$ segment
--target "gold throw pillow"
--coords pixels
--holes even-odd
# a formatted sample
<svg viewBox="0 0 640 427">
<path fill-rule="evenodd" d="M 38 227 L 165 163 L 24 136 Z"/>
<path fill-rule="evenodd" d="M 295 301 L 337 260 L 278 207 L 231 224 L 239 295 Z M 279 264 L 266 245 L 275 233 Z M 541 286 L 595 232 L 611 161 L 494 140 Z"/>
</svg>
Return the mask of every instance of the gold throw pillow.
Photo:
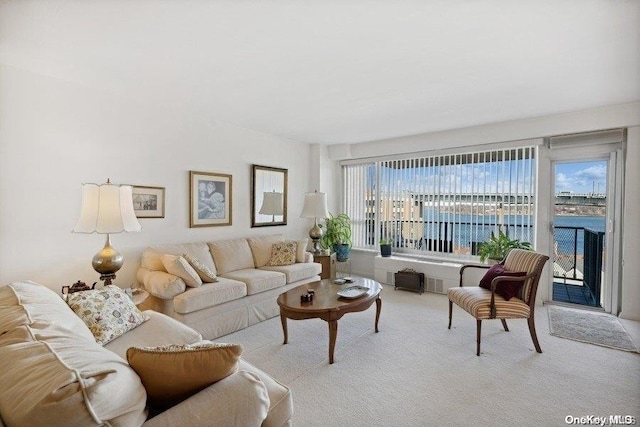
<svg viewBox="0 0 640 427">
<path fill-rule="evenodd" d="M 204 342 L 190 345 L 176 345 L 153 347 L 132 347 L 127 350 L 127 359 L 129 364 L 139 376 L 146 390 L 149 406 L 155 409 L 167 408 L 174 405 L 216 382 L 236 372 L 238 368 L 238 362 L 243 350 L 242 345 Z"/>
</svg>

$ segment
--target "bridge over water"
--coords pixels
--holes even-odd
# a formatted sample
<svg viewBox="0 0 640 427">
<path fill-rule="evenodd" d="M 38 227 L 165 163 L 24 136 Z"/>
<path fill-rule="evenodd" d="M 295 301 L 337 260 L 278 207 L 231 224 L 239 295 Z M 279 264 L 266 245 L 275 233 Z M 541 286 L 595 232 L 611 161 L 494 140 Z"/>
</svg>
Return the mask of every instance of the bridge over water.
<svg viewBox="0 0 640 427">
<path fill-rule="evenodd" d="M 533 203 L 534 196 L 522 195 L 484 194 L 484 195 L 465 193 L 460 193 L 453 195 L 420 195 L 416 194 L 412 195 L 412 199 L 431 204 L 435 202 L 461 203 L 468 204 L 508 204 L 512 205 Z M 587 194 L 559 193 L 555 195 L 555 205 L 601 206 L 606 206 L 606 195 L 602 194 Z"/>
</svg>

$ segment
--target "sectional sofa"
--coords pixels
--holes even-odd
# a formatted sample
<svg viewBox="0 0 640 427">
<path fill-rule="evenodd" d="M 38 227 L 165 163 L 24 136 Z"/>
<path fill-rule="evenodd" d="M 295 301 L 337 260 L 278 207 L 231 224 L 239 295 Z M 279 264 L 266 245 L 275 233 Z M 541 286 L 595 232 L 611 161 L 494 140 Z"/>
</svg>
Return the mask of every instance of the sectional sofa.
<svg viewBox="0 0 640 427">
<path fill-rule="evenodd" d="M 147 390 L 137 370 L 128 364 L 127 350 L 131 347 L 148 347 L 200 343 L 202 338 L 198 332 L 165 315 L 151 311 L 143 312 L 147 320 L 104 345 L 99 344 L 90 329 L 59 295 L 44 286 L 31 282 L 16 282 L 0 287 L 0 427 L 7 426 L 65 426 L 161 427 L 168 426 L 247 426 L 278 427 L 291 425 L 293 406 L 291 391 L 261 370 L 239 358 L 236 371 L 153 417 L 147 406 Z M 185 368 L 183 364 L 145 364 L 148 369 L 157 369 L 155 376 L 166 380 L 166 369 L 182 373 Z"/>
<path fill-rule="evenodd" d="M 142 254 L 141 265 L 137 273 L 138 282 L 151 294 L 141 307 L 163 313 L 195 329 L 206 339 L 214 339 L 279 315 L 279 310 L 276 301 L 279 294 L 299 285 L 320 280 L 321 265 L 313 262 L 312 254 L 306 251 L 307 239 L 295 241 L 295 261 L 287 265 L 272 265 L 275 244 L 292 243 L 279 234 L 236 239 L 188 243 L 149 247 Z M 185 258 L 201 266 L 206 273 L 195 271 L 203 280 L 198 280 L 193 271 L 184 272 Z M 205 277 L 214 275 L 216 280 L 208 283 Z"/>
</svg>

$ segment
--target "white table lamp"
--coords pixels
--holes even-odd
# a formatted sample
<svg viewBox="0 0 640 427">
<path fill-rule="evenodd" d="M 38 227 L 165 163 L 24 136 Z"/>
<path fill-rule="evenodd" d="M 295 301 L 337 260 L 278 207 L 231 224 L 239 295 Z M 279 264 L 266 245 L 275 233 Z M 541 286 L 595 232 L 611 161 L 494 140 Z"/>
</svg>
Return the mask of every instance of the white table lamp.
<svg viewBox="0 0 640 427">
<path fill-rule="evenodd" d="M 272 215 L 272 222 L 275 222 L 275 216 L 278 215 L 278 216 L 283 215 L 284 197 L 283 193 L 274 191 L 272 192 L 264 192 L 262 204 L 258 213 L 265 215 Z"/>
<path fill-rule="evenodd" d="M 313 242 L 314 254 L 320 254 L 322 250 L 318 247 L 318 243 L 324 234 L 322 230 L 318 225 L 318 218 L 328 218 L 330 215 L 327 206 L 327 197 L 326 193 L 316 191 L 312 193 L 305 193 L 304 206 L 300 218 L 314 218 L 314 225 L 309 232 L 309 236 Z"/>
<path fill-rule="evenodd" d="M 88 183 L 82 185 L 82 201 L 80 217 L 72 231 L 76 233 L 93 233 L 106 234 L 106 242 L 104 248 L 93 257 L 92 266 L 101 275 L 99 280 L 104 280 L 106 285 L 110 285 L 116 273 L 123 265 L 123 256 L 110 245 L 110 234 L 125 232 L 137 232 L 141 230 L 141 226 L 136 217 L 133 206 L 132 195 L 132 187 L 128 185 L 122 185 L 112 184 L 108 179 L 106 183 L 101 185 Z"/>
</svg>

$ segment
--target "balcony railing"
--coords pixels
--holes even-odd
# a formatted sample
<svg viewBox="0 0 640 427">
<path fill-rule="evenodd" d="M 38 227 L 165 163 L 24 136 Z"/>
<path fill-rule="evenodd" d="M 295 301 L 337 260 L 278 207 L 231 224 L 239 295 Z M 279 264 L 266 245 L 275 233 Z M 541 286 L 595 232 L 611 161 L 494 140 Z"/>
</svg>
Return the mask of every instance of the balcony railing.
<svg viewBox="0 0 640 427">
<path fill-rule="evenodd" d="M 533 228 L 527 224 L 506 224 L 471 222 L 449 222 L 445 221 L 435 222 L 403 221 L 383 221 L 380 225 L 380 236 L 391 240 L 395 249 L 405 249 L 409 251 L 452 253 L 476 255 L 479 245 L 490 238 L 492 232 L 497 233 L 500 229 L 513 239 L 517 238 L 523 241 L 531 241 Z M 373 220 L 366 222 L 367 232 L 367 243 L 372 246 L 376 245 L 374 232 L 375 228 Z"/>
</svg>

